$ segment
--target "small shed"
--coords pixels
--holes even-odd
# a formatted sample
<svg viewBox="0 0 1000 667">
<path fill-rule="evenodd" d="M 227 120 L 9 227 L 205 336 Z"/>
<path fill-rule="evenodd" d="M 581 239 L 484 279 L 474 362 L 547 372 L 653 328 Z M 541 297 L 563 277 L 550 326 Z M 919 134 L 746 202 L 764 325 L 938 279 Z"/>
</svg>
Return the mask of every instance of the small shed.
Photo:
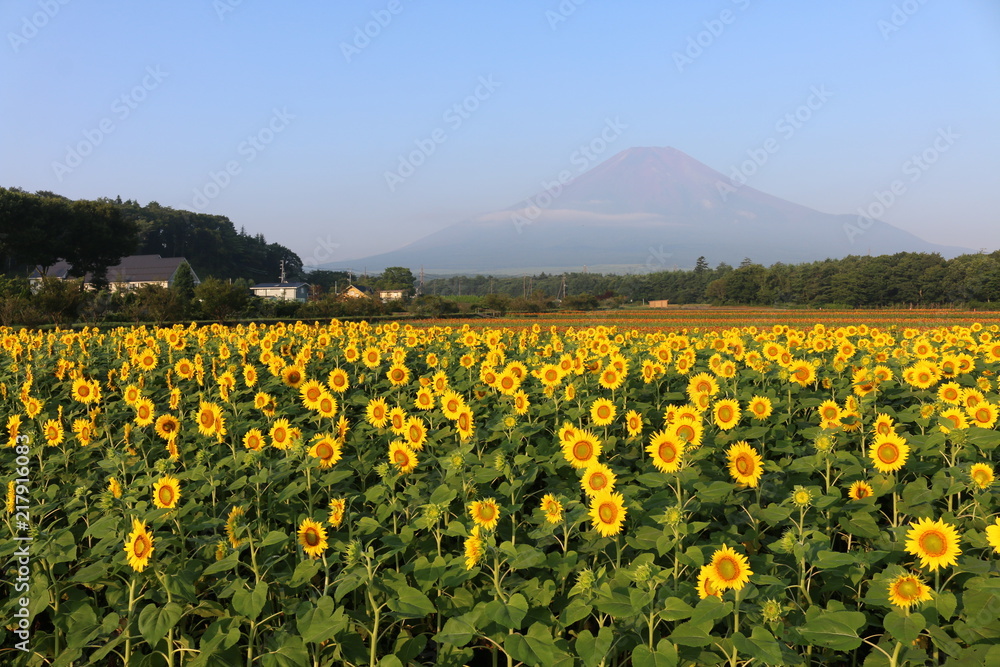
<svg viewBox="0 0 1000 667">
<path fill-rule="evenodd" d="M 407 290 L 403 289 L 389 289 L 387 290 L 380 290 L 378 294 L 382 301 L 385 302 L 401 300 L 405 297 Z"/>
<path fill-rule="evenodd" d="M 358 286 L 351 284 L 341 292 L 341 296 L 348 298 L 362 298 L 364 297 L 371 298 L 372 294 L 369 288 L 362 286 Z"/>
</svg>

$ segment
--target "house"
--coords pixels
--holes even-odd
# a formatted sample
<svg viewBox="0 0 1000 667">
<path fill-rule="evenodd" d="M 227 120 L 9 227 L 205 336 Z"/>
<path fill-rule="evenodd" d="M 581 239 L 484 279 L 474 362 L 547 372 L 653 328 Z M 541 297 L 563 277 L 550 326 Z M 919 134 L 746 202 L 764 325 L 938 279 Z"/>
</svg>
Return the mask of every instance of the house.
<svg viewBox="0 0 1000 667">
<path fill-rule="evenodd" d="M 360 298 L 364 297 L 371 298 L 372 294 L 370 288 L 362 286 L 356 286 L 352 284 L 340 293 L 342 297 L 351 298 Z"/>
<path fill-rule="evenodd" d="M 404 289 L 390 289 L 388 290 L 379 290 L 378 295 L 384 303 L 389 301 L 402 300 L 408 291 Z"/>
<path fill-rule="evenodd" d="M 254 295 L 266 299 L 304 302 L 307 301 L 310 291 L 310 285 L 304 282 L 281 282 L 279 283 L 263 283 L 254 285 L 250 288 Z"/>
<path fill-rule="evenodd" d="M 135 289 L 145 285 L 158 285 L 164 287 L 172 286 L 177 276 L 178 269 L 188 261 L 183 257 L 163 258 L 157 254 L 135 255 L 122 258 L 117 265 L 108 267 L 106 278 L 112 291 Z M 28 279 L 32 289 L 37 288 L 44 276 L 64 280 L 68 278 L 72 265 L 64 261 L 60 261 L 44 270 L 37 266 Z M 92 288 L 92 274 L 88 273 L 84 278 L 84 283 L 87 288 Z M 195 286 L 201 282 L 191 268 Z"/>
</svg>

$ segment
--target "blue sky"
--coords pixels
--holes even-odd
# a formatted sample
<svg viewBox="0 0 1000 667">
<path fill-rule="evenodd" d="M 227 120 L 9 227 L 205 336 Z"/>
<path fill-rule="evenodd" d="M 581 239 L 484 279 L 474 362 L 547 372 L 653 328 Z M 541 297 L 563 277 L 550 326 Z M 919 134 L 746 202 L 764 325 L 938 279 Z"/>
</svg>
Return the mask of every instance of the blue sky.
<svg viewBox="0 0 1000 667">
<path fill-rule="evenodd" d="M 592 0 L 445 3 L 411 0 L 266 3 L 259 0 L 178 0 L 170 3 L 66 0 L 11 0 L 0 6 L 0 74 L 6 93 L 0 100 L 0 185 L 52 191 L 74 198 L 117 197 L 229 216 L 237 226 L 293 248 L 307 263 L 344 262 L 400 246 L 450 224 L 520 202 L 569 165 L 574 151 L 599 136 L 609 118 L 627 126 L 598 159 L 632 146 L 673 146 L 729 176 L 769 141 L 773 150 L 746 180 L 754 188 L 833 214 L 868 209 L 900 180 L 905 186 L 881 217 L 932 242 L 993 250 L 1000 248 L 1000 189 L 996 183 L 1000 136 L 1000 5 L 995 0 L 647 1 L 611 3 Z"/>
</svg>

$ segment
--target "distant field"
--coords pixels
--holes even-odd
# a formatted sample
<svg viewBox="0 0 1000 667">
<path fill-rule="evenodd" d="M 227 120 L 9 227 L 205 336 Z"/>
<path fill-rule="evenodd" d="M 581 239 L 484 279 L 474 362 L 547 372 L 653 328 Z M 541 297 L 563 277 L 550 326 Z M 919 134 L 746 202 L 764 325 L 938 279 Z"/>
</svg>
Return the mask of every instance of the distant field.
<svg viewBox="0 0 1000 667">
<path fill-rule="evenodd" d="M 968 324 L 991 320 L 995 314 L 967 310 L 941 309 L 826 310 L 758 308 L 675 307 L 664 309 L 647 309 L 544 313 L 512 313 L 500 318 L 435 320 L 434 324 L 439 326 L 504 327 L 521 327 L 535 324 L 546 327 L 554 325 L 561 328 L 604 325 L 630 329 L 671 330 L 681 328 L 708 328 L 787 325 L 794 327 L 806 327 L 818 323 L 830 326 L 868 325 L 877 327 L 894 325 L 921 328 Z"/>
</svg>

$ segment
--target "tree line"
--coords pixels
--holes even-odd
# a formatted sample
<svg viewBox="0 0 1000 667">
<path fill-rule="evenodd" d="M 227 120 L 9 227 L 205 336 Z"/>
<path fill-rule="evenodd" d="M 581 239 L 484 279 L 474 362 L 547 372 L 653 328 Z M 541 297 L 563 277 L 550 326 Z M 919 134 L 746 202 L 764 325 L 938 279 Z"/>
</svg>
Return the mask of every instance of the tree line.
<svg viewBox="0 0 1000 667">
<path fill-rule="evenodd" d="M 967 254 L 948 260 L 935 253 L 901 253 L 878 256 L 852 256 L 800 264 L 777 263 L 766 267 L 746 258 L 737 268 L 722 262 L 712 269 L 705 257 L 700 257 L 694 269 L 633 274 L 600 274 L 579 272 L 512 277 L 506 276 L 458 276 L 425 281 L 424 294 L 442 296 L 482 296 L 493 294 L 513 300 L 569 300 L 585 307 L 594 307 L 611 298 L 626 302 L 634 302 L 665 299 L 677 304 L 710 303 L 715 305 L 800 306 L 840 306 L 862 308 L 901 306 L 930 307 L 949 305 L 989 308 L 1000 302 L 1000 250 L 992 253 Z"/>
</svg>

